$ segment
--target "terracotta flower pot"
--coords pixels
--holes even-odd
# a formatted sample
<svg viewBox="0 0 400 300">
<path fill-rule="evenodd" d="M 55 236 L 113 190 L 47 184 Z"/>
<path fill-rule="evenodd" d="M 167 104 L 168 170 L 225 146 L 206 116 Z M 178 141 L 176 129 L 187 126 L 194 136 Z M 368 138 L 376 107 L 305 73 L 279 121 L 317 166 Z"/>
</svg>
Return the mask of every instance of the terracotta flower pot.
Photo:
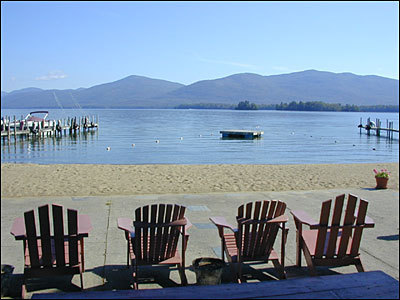
<svg viewBox="0 0 400 300">
<path fill-rule="evenodd" d="M 387 189 L 387 185 L 389 178 L 375 177 L 376 178 L 376 182 L 377 184 L 376 189 Z"/>
</svg>

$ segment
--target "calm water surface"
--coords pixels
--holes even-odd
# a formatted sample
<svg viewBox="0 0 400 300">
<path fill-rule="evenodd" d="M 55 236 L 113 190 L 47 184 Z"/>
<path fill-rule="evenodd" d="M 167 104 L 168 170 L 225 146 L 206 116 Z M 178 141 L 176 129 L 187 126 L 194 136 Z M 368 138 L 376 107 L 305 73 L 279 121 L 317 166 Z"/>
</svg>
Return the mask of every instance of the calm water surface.
<svg viewBox="0 0 400 300">
<path fill-rule="evenodd" d="M 280 111 L 192 110 L 58 110 L 49 110 L 49 119 L 59 119 L 76 116 L 97 115 L 99 119 L 99 129 L 86 134 L 80 133 L 75 138 L 68 134 L 60 138 L 32 139 L 15 143 L 13 138 L 9 144 L 6 140 L 1 142 L 1 162 L 53 164 L 57 163 L 68 164 L 76 163 L 105 164 L 289 164 L 399 162 L 399 144 L 398 133 L 394 134 L 395 140 L 389 141 L 386 137 L 386 133 L 382 133 L 382 137 L 367 136 L 364 129 L 361 135 L 357 126 L 362 116 L 364 125 L 368 117 L 381 119 L 382 124 L 386 126 L 386 120 L 394 121 L 394 128 L 399 129 L 399 113 L 284 112 Z M 219 130 L 244 129 L 264 131 L 263 138 L 254 140 L 230 140 L 222 139 Z M 3 109 L 0 116 L 17 116 L 26 115 L 30 110 L 11 110 Z"/>
</svg>

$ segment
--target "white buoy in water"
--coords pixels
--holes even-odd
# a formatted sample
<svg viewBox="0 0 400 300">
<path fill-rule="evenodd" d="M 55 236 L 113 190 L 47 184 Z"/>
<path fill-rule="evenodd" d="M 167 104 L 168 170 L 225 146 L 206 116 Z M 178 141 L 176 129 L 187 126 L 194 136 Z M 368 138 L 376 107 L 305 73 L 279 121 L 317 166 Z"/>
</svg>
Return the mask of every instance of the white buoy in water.
<svg viewBox="0 0 400 300">
<path fill-rule="evenodd" d="M 161 141 L 157 140 L 154 142 L 158 143 Z"/>
<path fill-rule="evenodd" d="M 135 144 L 132 144 L 132 147 L 135 147 Z"/>
<path fill-rule="evenodd" d="M 109 151 L 112 149 L 109 147 L 107 147 L 106 150 Z"/>
</svg>

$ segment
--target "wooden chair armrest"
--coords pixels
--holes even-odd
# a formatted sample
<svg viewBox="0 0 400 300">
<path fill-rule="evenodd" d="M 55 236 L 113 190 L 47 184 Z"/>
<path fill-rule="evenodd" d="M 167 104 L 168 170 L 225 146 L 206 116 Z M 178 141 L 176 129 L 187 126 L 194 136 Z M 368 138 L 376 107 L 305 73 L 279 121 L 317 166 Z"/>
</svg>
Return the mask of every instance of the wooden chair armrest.
<svg viewBox="0 0 400 300">
<path fill-rule="evenodd" d="M 209 220 L 219 228 L 228 228 L 235 232 L 236 230 L 233 226 L 228 223 L 224 217 L 210 217 Z"/>
<path fill-rule="evenodd" d="M 290 213 L 292 214 L 295 219 L 296 222 L 300 222 L 301 224 L 305 224 L 310 226 L 310 228 L 318 228 L 319 224 L 316 221 L 309 217 L 309 215 L 305 212 L 301 210 L 297 210 L 293 211 L 293 209 Z"/>
<path fill-rule="evenodd" d="M 14 236 L 16 240 L 22 240 L 26 238 L 25 224 L 23 216 L 19 218 L 16 218 L 13 223 L 11 228 L 10 233 Z"/>
<path fill-rule="evenodd" d="M 92 230 L 92 226 L 91 221 L 89 216 L 85 214 L 81 214 L 83 215 L 78 215 L 78 233 L 79 235 L 88 236 L 89 232 Z"/>
<path fill-rule="evenodd" d="M 192 226 L 192 224 L 189 219 L 185 217 L 186 221 L 187 219 L 187 224 L 185 226 L 185 236 L 189 236 L 188 229 L 190 229 Z"/>
<path fill-rule="evenodd" d="M 129 218 L 118 218 L 117 221 L 117 225 L 119 229 L 123 230 L 132 234 L 133 232 L 134 234 L 133 221 L 133 220 Z"/>
<path fill-rule="evenodd" d="M 289 219 L 288 216 L 284 215 L 280 215 L 282 216 L 279 216 L 268 221 L 266 222 L 269 223 L 286 223 L 288 220 Z"/>
<path fill-rule="evenodd" d="M 375 224 L 373 219 L 367 216 L 365 216 L 365 227 L 368 228 L 372 228 L 376 225 Z M 356 209 L 354 213 L 354 218 L 357 218 L 358 213 L 358 209 Z"/>
<path fill-rule="evenodd" d="M 365 222 L 365 227 L 369 228 L 373 228 L 375 225 L 375 223 L 373 219 L 367 216 L 366 215 Z"/>
</svg>

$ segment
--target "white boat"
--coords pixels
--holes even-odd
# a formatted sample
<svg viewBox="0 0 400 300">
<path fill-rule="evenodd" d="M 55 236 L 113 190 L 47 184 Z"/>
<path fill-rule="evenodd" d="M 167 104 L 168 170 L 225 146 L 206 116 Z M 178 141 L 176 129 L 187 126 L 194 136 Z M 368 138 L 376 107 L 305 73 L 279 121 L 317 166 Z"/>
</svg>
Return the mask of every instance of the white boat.
<svg viewBox="0 0 400 300">
<path fill-rule="evenodd" d="M 42 127 L 49 127 L 53 126 L 53 120 L 49 120 L 45 119 L 48 117 L 49 112 L 47 111 L 32 111 L 34 112 L 30 112 L 24 119 L 24 122 L 27 122 L 28 126 L 29 127 L 33 126 L 34 123 L 41 122 Z M 41 114 L 45 115 L 41 117 L 39 116 L 37 116 L 37 114 Z"/>
<path fill-rule="evenodd" d="M 26 127 L 30 128 L 34 128 L 39 126 L 39 122 L 41 128 L 46 128 L 51 127 L 55 125 L 55 121 L 53 120 L 47 120 L 47 119 L 49 112 L 47 111 L 33 111 L 29 113 L 28 113 L 23 120 L 10 121 L 9 123 L 4 121 L 3 118 L 1 121 L 1 125 L 3 125 L 3 122 L 10 127 L 10 130 L 14 128 L 15 126 L 18 128 Z"/>
</svg>

